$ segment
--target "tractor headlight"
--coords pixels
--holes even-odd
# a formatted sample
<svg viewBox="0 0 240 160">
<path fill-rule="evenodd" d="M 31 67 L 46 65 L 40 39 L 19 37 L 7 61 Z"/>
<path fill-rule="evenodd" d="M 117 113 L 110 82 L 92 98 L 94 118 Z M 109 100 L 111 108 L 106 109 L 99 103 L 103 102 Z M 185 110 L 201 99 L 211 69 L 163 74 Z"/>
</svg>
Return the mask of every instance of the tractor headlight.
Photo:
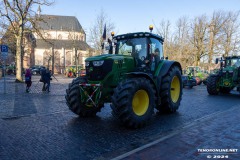
<svg viewBox="0 0 240 160">
<path fill-rule="evenodd" d="M 93 66 L 99 66 L 103 65 L 104 61 L 93 61 Z"/>
<path fill-rule="evenodd" d="M 85 64 L 85 66 L 89 66 L 90 62 L 86 61 Z"/>
</svg>

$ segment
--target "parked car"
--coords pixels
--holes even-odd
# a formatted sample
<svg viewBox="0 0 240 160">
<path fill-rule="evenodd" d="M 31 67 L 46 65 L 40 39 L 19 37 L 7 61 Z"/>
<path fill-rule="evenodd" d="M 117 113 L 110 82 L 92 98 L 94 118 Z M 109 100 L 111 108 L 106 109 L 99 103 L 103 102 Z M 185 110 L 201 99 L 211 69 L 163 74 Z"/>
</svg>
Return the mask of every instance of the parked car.
<svg viewBox="0 0 240 160">
<path fill-rule="evenodd" d="M 40 70 L 44 68 L 45 69 L 47 68 L 44 66 L 38 65 L 37 65 L 30 67 L 31 71 L 31 72 L 33 75 L 37 75 L 40 74 Z"/>
</svg>

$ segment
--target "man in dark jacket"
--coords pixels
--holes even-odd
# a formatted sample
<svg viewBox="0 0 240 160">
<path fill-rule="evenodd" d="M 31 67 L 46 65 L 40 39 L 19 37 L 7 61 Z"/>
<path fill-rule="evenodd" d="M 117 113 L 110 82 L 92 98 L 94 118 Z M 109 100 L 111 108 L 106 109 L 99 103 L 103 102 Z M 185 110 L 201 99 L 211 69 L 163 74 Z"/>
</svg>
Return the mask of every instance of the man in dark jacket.
<svg viewBox="0 0 240 160">
<path fill-rule="evenodd" d="M 50 73 L 49 69 L 47 69 L 45 74 L 43 76 L 44 81 L 47 85 L 46 88 L 45 88 L 47 92 L 50 92 L 50 85 L 51 75 L 51 71 Z"/>
<path fill-rule="evenodd" d="M 46 86 L 46 82 L 44 80 L 44 76 L 46 73 L 46 69 L 44 68 L 43 67 L 40 71 L 40 73 L 41 77 L 40 82 L 44 82 L 43 83 L 42 91 L 46 91 L 46 87 L 44 86 Z"/>
</svg>

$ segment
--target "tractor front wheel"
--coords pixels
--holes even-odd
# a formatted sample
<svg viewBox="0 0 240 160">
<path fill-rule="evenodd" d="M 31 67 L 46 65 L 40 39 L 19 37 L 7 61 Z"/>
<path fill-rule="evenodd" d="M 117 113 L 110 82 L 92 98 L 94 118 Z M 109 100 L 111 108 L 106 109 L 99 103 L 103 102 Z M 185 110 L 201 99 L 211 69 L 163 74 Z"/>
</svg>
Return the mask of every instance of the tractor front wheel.
<svg viewBox="0 0 240 160">
<path fill-rule="evenodd" d="M 87 83 L 87 81 L 85 77 L 79 77 L 75 79 L 74 79 L 66 91 L 66 97 L 65 95 L 66 102 L 70 110 L 76 114 L 82 117 L 86 117 L 95 116 L 97 112 L 99 112 L 103 106 L 104 105 L 98 105 L 97 107 L 93 106 L 88 106 L 84 103 L 81 102 L 81 96 L 80 88 L 79 84 L 82 83 Z"/>
<path fill-rule="evenodd" d="M 149 120 L 152 116 L 156 102 L 156 93 L 153 85 L 148 79 L 144 78 L 131 78 L 123 81 L 119 83 L 119 84 L 114 91 L 114 93 L 112 97 L 112 104 L 111 106 L 113 111 L 113 115 L 120 119 L 121 122 L 126 126 L 132 128 L 139 128 L 144 126 Z"/>
<path fill-rule="evenodd" d="M 219 77 L 215 76 L 209 76 L 207 80 L 207 90 L 210 95 L 217 95 L 219 92 L 219 86 L 218 85 Z"/>
<path fill-rule="evenodd" d="M 171 67 L 166 75 L 162 78 L 161 83 L 160 89 L 161 105 L 157 106 L 157 108 L 160 112 L 164 112 L 169 113 L 174 112 L 179 108 L 181 99 L 182 99 L 182 86 L 181 71 L 179 67 L 175 66 L 173 67 Z M 192 88 L 192 85 L 188 87 Z"/>
</svg>

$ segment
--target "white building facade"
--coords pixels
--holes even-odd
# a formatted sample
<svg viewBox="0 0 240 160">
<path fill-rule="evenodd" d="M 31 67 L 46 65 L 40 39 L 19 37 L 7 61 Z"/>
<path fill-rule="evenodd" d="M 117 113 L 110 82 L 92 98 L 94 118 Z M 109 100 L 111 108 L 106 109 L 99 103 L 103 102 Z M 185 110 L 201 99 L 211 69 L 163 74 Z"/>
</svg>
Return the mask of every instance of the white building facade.
<svg viewBox="0 0 240 160">
<path fill-rule="evenodd" d="M 92 50 L 86 42 L 86 35 L 82 27 L 76 17 L 72 16 L 43 15 L 39 15 L 42 21 L 38 23 L 42 37 L 35 33 L 34 36 L 36 39 L 36 46 L 34 50 L 34 55 L 33 59 L 35 65 L 43 65 L 48 67 L 56 73 L 63 73 L 63 70 L 68 66 L 75 65 L 84 67 L 86 58 L 92 55 Z"/>
</svg>

